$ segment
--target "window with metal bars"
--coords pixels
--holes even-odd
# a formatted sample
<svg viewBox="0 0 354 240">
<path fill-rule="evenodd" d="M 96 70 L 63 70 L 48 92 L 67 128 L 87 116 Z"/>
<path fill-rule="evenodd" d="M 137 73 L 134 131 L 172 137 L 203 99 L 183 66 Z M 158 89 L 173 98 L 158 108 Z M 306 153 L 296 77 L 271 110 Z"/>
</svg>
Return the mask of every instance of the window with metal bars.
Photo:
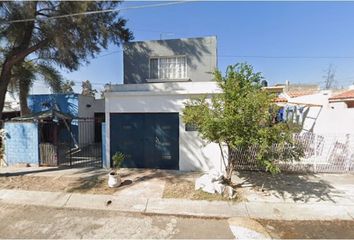
<svg viewBox="0 0 354 240">
<path fill-rule="evenodd" d="M 185 56 L 177 56 L 173 57 L 158 57 L 150 58 L 150 73 L 149 78 L 152 79 L 186 79 L 187 77 L 187 61 Z"/>
</svg>

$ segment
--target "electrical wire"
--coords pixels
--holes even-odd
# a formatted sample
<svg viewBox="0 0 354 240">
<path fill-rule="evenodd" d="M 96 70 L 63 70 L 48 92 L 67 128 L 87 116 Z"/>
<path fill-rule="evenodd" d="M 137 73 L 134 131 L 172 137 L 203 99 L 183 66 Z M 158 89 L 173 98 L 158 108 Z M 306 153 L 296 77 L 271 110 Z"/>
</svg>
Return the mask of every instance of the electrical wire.
<svg viewBox="0 0 354 240">
<path fill-rule="evenodd" d="M 266 56 L 246 55 L 219 55 L 218 58 L 258 58 L 281 59 L 354 59 L 354 56 Z M 104 57 L 113 54 L 123 52 L 123 50 L 116 50 L 118 51 L 113 51 L 106 54 L 97 56 L 96 58 Z"/>
<path fill-rule="evenodd" d="M 256 55 L 220 55 L 217 57 L 222 58 L 259 58 L 278 59 L 354 59 L 354 56 L 274 56 Z"/>
<path fill-rule="evenodd" d="M 55 19 L 71 17 L 79 16 L 84 15 L 89 15 L 102 13 L 106 13 L 120 11 L 125 10 L 138 9 L 147 8 L 158 7 L 174 5 L 192 2 L 197 2 L 194 0 L 185 0 L 183 1 L 173 2 L 144 5 L 127 7 L 123 8 L 114 9 L 110 9 L 95 11 L 82 12 L 78 13 L 74 13 L 56 16 L 49 17 L 44 19 L 40 19 L 42 21 L 45 21 Z M 30 18 L 26 19 L 21 19 L 8 21 L 5 23 L 18 23 L 35 21 L 39 19 L 33 18 Z"/>
</svg>

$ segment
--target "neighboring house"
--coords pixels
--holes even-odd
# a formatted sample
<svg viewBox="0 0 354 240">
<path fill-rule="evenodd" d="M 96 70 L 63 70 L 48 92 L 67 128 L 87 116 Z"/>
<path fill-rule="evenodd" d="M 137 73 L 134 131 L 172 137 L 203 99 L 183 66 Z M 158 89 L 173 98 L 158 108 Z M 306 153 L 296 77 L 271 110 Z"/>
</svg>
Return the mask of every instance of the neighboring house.
<svg viewBox="0 0 354 240">
<path fill-rule="evenodd" d="M 104 112 L 104 99 L 95 99 L 94 97 L 81 95 L 82 94 L 71 93 L 67 94 L 63 93 L 58 94 L 43 94 L 29 95 L 28 100 L 28 105 L 32 113 L 35 113 L 58 107 L 60 111 L 69 114 L 75 118 L 94 118 L 94 112 Z"/>
<path fill-rule="evenodd" d="M 14 118 L 10 121 L 5 122 L 4 128 L 6 133 L 5 142 L 5 146 L 6 164 L 11 165 L 19 163 L 23 163 L 47 165 L 60 165 L 60 163 L 72 165 L 73 162 L 83 161 L 90 162 L 89 158 L 96 160 L 101 156 L 101 122 L 105 120 L 98 116 L 103 115 L 104 111 L 104 100 L 96 100 L 92 97 L 83 96 L 79 94 L 42 94 L 28 96 L 28 104 L 31 111 L 29 115 Z M 92 152 L 96 154 L 92 157 Z M 87 157 L 86 153 L 91 155 Z"/>
<path fill-rule="evenodd" d="M 332 107 L 339 108 L 354 108 L 354 87 L 351 87 L 351 89 L 335 95 L 329 98 L 329 102 L 330 102 Z"/>
<path fill-rule="evenodd" d="M 6 95 L 5 100 L 4 107 L 2 113 L 2 120 L 8 120 L 14 117 L 16 117 L 20 116 L 20 107 L 19 100 L 16 94 L 12 94 L 8 92 Z"/>
<path fill-rule="evenodd" d="M 280 106 L 289 109 L 289 107 L 296 107 L 302 109 L 303 116 L 301 123 L 303 128 L 303 132 L 312 132 L 316 134 L 330 136 L 342 136 L 354 133 L 354 90 L 351 89 L 347 90 L 320 90 L 318 85 L 301 85 L 294 86 L 290 85 L 289 88 L 285 87 L 283 92 L 279 94 L 274 101 Z"/>
<path fill-rule="evenodd" d="M 270 86 L 262 88 L 269 93 L 270 93 L 276 96 L 273 100 L 277 105 L 281 106 L 285 106 L 287 102 L 291 99 L 303 96 L 310 95 L 317 93 L 320 89 L 318 85 L 306 84 L 291 84 L 287 81 L 286 80 L 286 84 L 277 84 L 274 86 Z"/>
<path fill-rule="evenodd" d="M 208 143 L 202 140 L 195 129 L 191 126 L 186 126 L 182 119 L 182 111 L 187 100 L 195 96 L 215 94 L 221 92 L 214 80 L 212 73 L 217 67 L 217 46 L 216 37 L 180 39 L 137 42 L 128 43 L 124 45 L 124 84 L 112 85 L 109 92 L 105 93 L 106 119 L 106 158 L 111 160 L 111 156 L 117 152 L 122 152 L 128 157 L 124 163 L 126 167 L 171 169 L 187 171 L 192 170 L 209 170 L 214 169 L 219 170 L 223 167 L 219 145 L 212 143 Z M 109 167 L 113 163 L 109 162 L 105 165 Z"/>
<path fill-rule="evenodd" d="M 31 112 L 33 114 L 53 109 L 58 110 L 63 113 L 68 114 L 74 119 L 71 123 L 71 129 L 79 145 L 93 142 L 95 139 L 100 139 L 101 131 L 101 123 L 105 121 L 99 117 L 104 115 L 104 99 L 96 99 L 90 96 L 86 96 L 79 94 L 71 93 L 69 94 L 47 94 L 29 95 L 28 100 L 28 105 Z M 78 121 L 78 119 L 88 119 L 93 121 Z"/>
</svg>

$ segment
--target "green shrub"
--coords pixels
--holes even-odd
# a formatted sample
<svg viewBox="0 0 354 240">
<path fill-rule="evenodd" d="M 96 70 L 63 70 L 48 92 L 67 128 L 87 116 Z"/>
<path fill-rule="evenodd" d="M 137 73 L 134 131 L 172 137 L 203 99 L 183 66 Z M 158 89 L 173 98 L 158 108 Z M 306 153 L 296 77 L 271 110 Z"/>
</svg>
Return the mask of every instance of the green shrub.
<svg viewBox="0 0 354 240">
<path fill-rule="evenodd" d="M 125 159 L 125 155 L 121 152 L 116 152 L 113 156 L 112 158 L 113 162 L 113 168 L 117 170 L 121 167 L 122 163 Z"/>
</svg>

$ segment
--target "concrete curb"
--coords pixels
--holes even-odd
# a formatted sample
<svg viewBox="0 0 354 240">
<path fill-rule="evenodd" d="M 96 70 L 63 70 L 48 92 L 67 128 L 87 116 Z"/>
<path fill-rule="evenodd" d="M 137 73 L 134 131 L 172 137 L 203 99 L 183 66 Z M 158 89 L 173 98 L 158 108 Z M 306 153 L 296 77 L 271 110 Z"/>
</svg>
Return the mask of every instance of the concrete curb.
<svg viewBox="0 0 354 240">
<path fill-rule="evenodd" d="M 0 202 L 14 204 L 43 206 L 65 208 L 73 208 L 103 210 L 158 215 L 173 215 L 191 217 L 214 218 L 221 218 L 242 217 L 258 219 L 289 220 L 354 220 L 354 204 L 341 205 L 335 204 L 313 203 L 306 204 L 302 203 L 280 203 L 258 202 L 249 202 L 237 203 L 218 201 L 202 201 L 178 199 L 129 198 L 110 195 L 83 194 L 75 193 L 30 191 L 7 189 L 0 189 Z M 110 200 L 110 204 L 106 203 Z"/>
</svg>

